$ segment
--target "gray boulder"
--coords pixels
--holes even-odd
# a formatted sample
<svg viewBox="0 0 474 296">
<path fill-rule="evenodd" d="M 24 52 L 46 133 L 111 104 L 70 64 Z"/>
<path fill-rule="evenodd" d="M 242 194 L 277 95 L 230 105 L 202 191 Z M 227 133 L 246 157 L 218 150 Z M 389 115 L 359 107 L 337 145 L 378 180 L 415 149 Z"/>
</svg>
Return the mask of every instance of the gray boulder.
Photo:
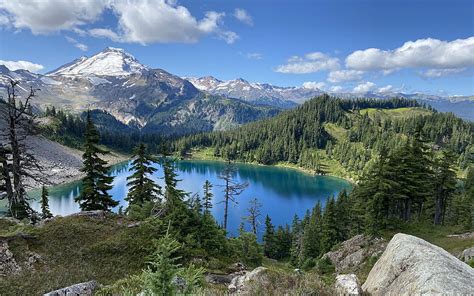
<svg viewBox="0 0 474 296">
<path fill-rule="evenodd" d="M 251 289 L 252 284 L 264 284 L 268 282 L 267 273 L 268 268 L 262 267 L 258 267 L 251 271 L 252 272 L 247 272 L 243 275 L 234 277 L 228 287 L 230 293 L 244 295 L 251 295 Z"/>
<path fill-rule="evenodd" d="M 465 262 L 469 262 L 469 261 L 474 259 L 474 247 L 471 247 L 466 249 L 461 253 L 460 258 L 462 260 Z"/>
<path fill-rule="evenodd" d="M 15 259 L 13 253 L 9 250 L 9 246 L 7 241 L 5 240 L 1 240 L 0 238 L 0 277 L 8 276 L 10 275 L 14 275 L 20 273 L 22 269 Z"/>
<path fill-rule="evenodd" d="M 342 296 L 346 296 L 359 295 L 361 294 L 361 290 L 358 278 L 355 274 L 343 274 L 341 275 L 337 275 L 336 280 L 335 286 L 336 294 Z"/>
<path fill-rule="evenodd" d="M 98 287 L 98 285 L 96 281 L 88 281 L 90 282 L 85 282 L 76 284 L 68 287 L 57 290 L 45 294 L 42 296 L 91 296 L 95 293 L 94 292 Z"/>
<path fill-rule="evenodd" d="M 329 252 L 323 255 L 323 259 L 328 257 L 335 267 L 337 272 L 345 272 L 349 271 L 353 272 L 359 269 L 365 262 L 369 258 L 373 256 L 378 256 L 382 253 L 386 246 L 386 241 L 381 238 L 376 238 L 365 235 L 357 235 L 343 242 L 337 250 Z"/>
<path fill-rule="evenodd" d="M 470 295 L 474 294 L 474 269 L 461 261 L 446 251 L 419 238 L 409 235 L 399 233 L 392 238 L 382 256 L 376 263 L 370 272 L 366 281 L 361 288 L 373 296 L 384 295 Z"/>
</svg>

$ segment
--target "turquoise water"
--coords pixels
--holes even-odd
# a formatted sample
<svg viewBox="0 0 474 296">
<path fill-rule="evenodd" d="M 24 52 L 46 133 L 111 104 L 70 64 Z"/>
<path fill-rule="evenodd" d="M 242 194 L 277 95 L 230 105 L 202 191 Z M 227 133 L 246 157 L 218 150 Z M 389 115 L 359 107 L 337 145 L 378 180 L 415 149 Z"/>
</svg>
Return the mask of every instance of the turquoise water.
<svg viewBox="0 0 474 296">
<path fill-rule="evenodd" d="M 228 231 L 232 234 L 236 234 L 243 217 L 247 215 L 250 199 L 257 198 L 262 205 L 259 232 L 263 232 L 265 215 L 269 214 L 275 225 L 283 225 L 292 221 L 294 215 L 303 216 L 307 210 L 312 208 L 319 199 L 324 203 L 328 196 L 335 195 L 344 189 L 351 190 L 351 184 L 343 179 L 327 176 L 312 176 L 293 169 L 269 166 L 262 166 L 240 163 L 236 165 L 238 170 L 235 177 L 241 182 L 249 182 L 248 188 L 238 197 L 238 204 L 230 206 L 229 213 Z M 224 167 L 226 163 L 217 161 L 186 161 L 176 161 L 177 174 L 181 180 L 178 184 L 179 188 L 191 193 L 199 192 L 202 197 L 202 186 L 207 179 L 213 184 L 214 202 L 213 214 L 220 224 L 223 219 L 223 204 L 219 203 L 223 198 L 223 188 L 219 186 L 224 182 L 217 177 Z M 79 206 L 74 202 L 74 198 L 79 194 L 81 187 L 81 182 L 77 181 L 50 188 L 50 208 L 53 214 L 65 215 L 80 211 Z M 127 203 L 124 199 L 127 193 L 126 177 L 130 175 L 128 162 L 113 167 L 111 174 L 115 176 L 112 190 L 110 192 L 115 200 L 119 201 L 121 206 L 126 207 Z M 163 185 L 161 166 L 157 165 L 158 171 L 153 177 L 159 184 Z M 34 191 L 30 196 L 38 198 L 40 191 Z M 33 208 L 39 210 L 39 205 L 37 201 L 33 201 Z M 118 207 L 113 210 L 118 211 Z"/>
</svg>

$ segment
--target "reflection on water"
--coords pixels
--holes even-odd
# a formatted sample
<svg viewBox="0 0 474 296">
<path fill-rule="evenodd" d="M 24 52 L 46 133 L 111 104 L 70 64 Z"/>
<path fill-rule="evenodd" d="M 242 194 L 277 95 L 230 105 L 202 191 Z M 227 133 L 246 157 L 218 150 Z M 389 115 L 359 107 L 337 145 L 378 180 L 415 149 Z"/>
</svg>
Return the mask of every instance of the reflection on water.
<svg viewBox="0 0 474 296">
<path fill-rule="evenodd" d="M 328 196 L 335 195 L 344 189 L 351 190 L 351 185 L 347 181 L 337 178 L 326 176 L 313 176 L 291 169 L 268 166 L 259 166 L 247 164 L 237 164 L 238 171 L 235 177 L 241 182 L 247 181 L 250 185 L 238 198 L 239 204 L 229 207 L 229 230 L 230 234 L 236 234 L 238 227 L 246 213 L 250 199 L 257 197 L 262 204 L 260 221 L 263 225 L 265 215 L 269 214 L 275 225 L 283 225 L 290 222 L 295 214 L 303 216 L 307 210 L 312 208 L 319 199 L 324 203 Z M 223 183 L 217 176 L 224 167 L 226 163 L 217 161 L 177 161 L 176 166 L 180 181 L 177 185 L 187 192 L 194 193 L 199 192 L 202 196 L 202 186 L 206 179 L 213 183 L 214 203 L 213 213 L 219 223 L 223 221 L 223 204 L 219 203 L 223 198 L 222 187 L 218 186 Z M 81 188 L 81 182 L 77 181 L 50 188 L 50 209 L 55 214 L 66 215 L 79 211 L 79 205 L 74 202 L 74 198 L 79 195 Z M 110 192 L 115 200 L 119 201 L 121 206 L 126 207 L 127 203 L 124 199 L 127 193 L 126 178 L 130 175 L 128 162 L 113 167 L 110 174 L 114 176 L 113 188 Z M 157 165 L 158 171 L 152 178 L 163 187 L 163 173 L 159 165 Z M 39 203 L 35 201 L 39 198 L 40 189 L 30 193 L 36 200 L 32 203 L 34 209 L 39 210 Z M 261 226 L 260 235 L 263 231 L 263 226 Z M 118 207 L 113 210 L 117 211 Z"/>
</svg>

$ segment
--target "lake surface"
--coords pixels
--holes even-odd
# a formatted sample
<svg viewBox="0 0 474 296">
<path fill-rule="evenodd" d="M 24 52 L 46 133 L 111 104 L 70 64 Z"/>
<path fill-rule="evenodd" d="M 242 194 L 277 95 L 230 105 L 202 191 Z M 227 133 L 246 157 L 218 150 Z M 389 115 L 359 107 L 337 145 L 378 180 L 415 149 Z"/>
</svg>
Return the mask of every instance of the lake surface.
<svg viewBox="0 0 474 296">
<path fill-rule="evenodd" d="M 300 172 L 294 169 L 269 166 L 262 166 L 240 163 L 235 165 L 238 170 L 235 177 L 240 182 L 248 182 L 250 186 L 237 198 L 239 204 L 230 206 L 229 211 L 228 231 L 232 235 L 237 234 L 242 218 L 247 215 L 250 199 L 257 198 L 262 205 L 261 211 L 259 237 L 263 234 L 265 215 L 269 214 L 274 225 L 290 224 L 295 214 L 302 217 L 308 209 L 312 208 L 318 200 L 325 202 L 328 196 L 336 195 L 344 189 L 351 190 L 351 184 L 343 179 L 327 176 L 314 176 Z M 213 184 L 214 202 L 212 213 L 220 224 L 223 220 L 223 210 L 224 206 L 221 202 L 223 198 L 223 187 L 218 186 L 224 183 L 217 177 L 225 166 L 225 162 L 215 161 L 186 160 L 176 162 L 176 168 L 180 181 L 177 187 L 193 194 L 197 192 L 202 196 L 202 186 L 207 179 Z M 49 188 L 50 196 L 50 208 L 53 214 L 66 215 L 80 211 L 78 204 L 74 202 L 74 198 L 79 195 L 81 188 L 81 182 L 77 181 Z M 121 206 L 126 208 L 127 203 L 124 199 L 127 194 L 126 178 L 130 175 L 128 162 L 113 167 L 111 173 L 114 177 L 113 188 L 110 192 L 115 200 L 119 201 Z M 155 166 L 159 169 L 153 177 L 157 183 L 163 186 L 163 173 L 160 165 Z M 33 198 L 39 198 L 39 189 L 30 193 Z M 40 210 L 39 204 L 36 200 L 32 202 L 33 209 Z"/>
</svg>

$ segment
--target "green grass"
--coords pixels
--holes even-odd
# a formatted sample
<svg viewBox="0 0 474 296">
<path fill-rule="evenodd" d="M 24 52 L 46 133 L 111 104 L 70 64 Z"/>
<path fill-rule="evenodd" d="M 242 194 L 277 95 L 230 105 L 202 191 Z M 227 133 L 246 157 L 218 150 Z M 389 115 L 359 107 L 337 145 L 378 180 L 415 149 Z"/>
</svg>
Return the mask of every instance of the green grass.
<svg viewBox="0 0 474 296">
<path fill-rule="evenodd" d="M 377 114 L 378 115 L 383 118 L 391 117 L 392 118 L 405 118 L 415 116 L 432 114 L 432 111 L 419 107 L 404 107 L 406 108 L 388 109 L 379 109 L 373 108 L 361 109 L 360 112 L 361 115 L 368 114 L 370 118 L 374 118 Z"/>
<path fill-rule="evenodd" d="M 348 130 L 344 129 L 344 128 L 337 125 L 333 123 L 325 123 L 324 126 L 325 130 L 334 138 L 339 141 L 340 141 L 347 138 L 347 136 Z"/>
</svg>

